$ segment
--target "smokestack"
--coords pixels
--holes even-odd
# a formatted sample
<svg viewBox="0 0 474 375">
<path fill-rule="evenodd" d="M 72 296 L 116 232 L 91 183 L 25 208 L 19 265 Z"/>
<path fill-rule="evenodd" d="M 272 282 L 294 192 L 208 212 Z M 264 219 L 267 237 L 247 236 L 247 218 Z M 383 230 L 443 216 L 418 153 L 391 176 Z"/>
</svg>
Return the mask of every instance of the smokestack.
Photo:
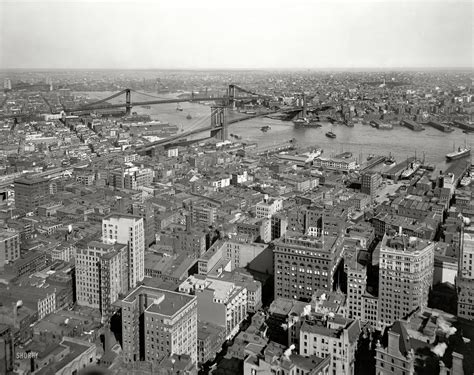
<svg viewBox="0 0 474 375">
<path fill-rule="evenodd" d="M 13 326 L 16 328 L 20 328 L 17 326 L 18 316 L 18 302 L 14 302 L 13 305 Z"/>
</svg>

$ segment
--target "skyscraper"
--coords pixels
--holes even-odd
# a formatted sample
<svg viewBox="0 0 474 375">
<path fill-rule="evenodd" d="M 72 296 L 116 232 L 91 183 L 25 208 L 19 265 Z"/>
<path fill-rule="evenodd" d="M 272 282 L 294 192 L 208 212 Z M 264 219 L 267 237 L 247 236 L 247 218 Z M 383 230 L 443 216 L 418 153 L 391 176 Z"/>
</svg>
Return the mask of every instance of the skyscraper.
<svg viewBox="0 0 474 375">
<path fill-rule="evenodd" d="M 381 244 L 379 266 L 380 270 L 379 283 L 379 294 L 378 321 L 382 326 L 391 325 L 396 321 L 403 318 L 418 308 L 427 307 L 429 291 L 432 285 L 434 265 L 434 243 L 405 235 L 391 234 L 383 237 Z"/>
<path fill-rule="evenodd" d="M 325 236 L 318 237 L 312 236 L 305 236 L 287 233 L 286 237 L 282 238 L 275 242 L 274 254 L 275 280 L 275 298 L 282 297 L 286 298 L 305 299 L 310 300 L 313 294 L 317 289 L 332 290 L 333 281 L 337 266 L 341 258 L 343 237 Z"/>
<path fill-rule="evenodd" d="M 34 212 L 37 208 L 39 206 L 48 202 L 50 194 L 49 182 L 47 179 L 39 178 L 22 177 L 14 181 L 15 201 L 15 205 L 17 209 L 23 210 L 26 212 Z"/>
<path fill-rule="evenodd" d="M 456 280 L 456 284 L 458 293 L 458 316 L 465 319 L 474 320 L 474 302 L 472 298 L 474 291 L 474 227 L 464 227 L 463 230 L 461 240 L 461 252 L 459 260 L 459 267 L 458 276 Z"/>
<path fill-rule="evenodd" d="M 372 171 L 370 171 L 363 174 L 362 175 L 361 192 L 365 194 L 370 195 L 372 199 L 375 195 L 376 190 L 378 186 L 379 186 L 381 181 L 381 177 L 379 173 Z"/>
<path fill-rule="evenodd" d="M 120 293 L 126 293 L 128 289 L 127 258 L 127 246 L 119 244 L 108 244 L 95 241 L 91 241 L 88 245 L 86 249 L 76 249 L 76 289 L 77 301 L 79 305 L 100 309 L 101 315 L 106 316 L 112 313 L 111 305 L 118 299 Z"/>
<path fill-rule="evenodd" d="M 186 354 L 190 356 L 193 362 L 197 365 L 197 301 L 195 296 L 149 287 L 139 286 L 120 302 L 122 309 L 123 354 L 125 362 L 133 362 L 143 360 L 157 364 L 164 358 L 172 354 Z"/>
<path fill-rule="evenodd" d="M 139 282 L 143 280 L 144 276 L 144 264 L 145 242 L 144 222 L 142 218 L 136 216 L 125 214 L 111 214 L 103 219 L 102 226 L 102 236 L 104 242 L 116 242 L 120 244 L 128 245 L 128 290 L 136 287 Z"/>
</svg>

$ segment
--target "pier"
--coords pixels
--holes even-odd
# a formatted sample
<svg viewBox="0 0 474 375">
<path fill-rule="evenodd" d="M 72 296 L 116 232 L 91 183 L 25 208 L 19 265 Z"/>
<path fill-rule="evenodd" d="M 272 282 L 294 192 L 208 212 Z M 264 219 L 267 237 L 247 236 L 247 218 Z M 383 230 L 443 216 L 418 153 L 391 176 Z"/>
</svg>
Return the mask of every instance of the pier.
<svg viewBox="0 0 474 375">
<path fill-rule="evenodd" d="M 392 167 L 388 170 L 382 173 L 382 177 L 394 180 L 397 180 L 400 176 L 404 169 L 405 170 L 415 159 L 415 157 L 410 157 L 405 160 L 404 161 L 399 163 Z"/>
<path fill-rule="evenodd" d="M 367 171 L 376 166 L 382 163 L 386 160 L 386 157 L 384 156 L 375 156 L 370 160 L 362 164 L 361 168 L 361 172 L 363 172 Z"/>
</svg>

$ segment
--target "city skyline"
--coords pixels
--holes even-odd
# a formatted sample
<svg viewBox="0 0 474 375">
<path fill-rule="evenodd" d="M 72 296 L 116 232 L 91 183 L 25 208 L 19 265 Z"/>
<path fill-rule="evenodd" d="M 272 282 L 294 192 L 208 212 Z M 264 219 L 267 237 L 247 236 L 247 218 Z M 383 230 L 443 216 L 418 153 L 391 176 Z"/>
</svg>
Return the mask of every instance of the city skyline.
<svg viewBox="0 0 474 375">
<path fill-rule="evenodd" d="M 244 69 L 286 70 L 293 69 L 328 70 L 431 69 L 459 69 L 472 67 L 472 3 L 464 1 L 433 2 L 429 1 L 374 1 L 352 2 L 298 1 L 289 9 L 282 1 L 253 3 L 247 0 L 234 4 L 223 4 L 210 0 L 197 4 L 188 1 L 172 4 L 161 1 L 154 3 L 149 1 L 127 2 L 108 1 L 95 3 L 89 1 L 73 2 L 50 1 L 46 2 L 4 2 L 0 7 L 0 16 L 2 20 L 0 69 L 72 69 L 189 70 Z"/>
</svg>

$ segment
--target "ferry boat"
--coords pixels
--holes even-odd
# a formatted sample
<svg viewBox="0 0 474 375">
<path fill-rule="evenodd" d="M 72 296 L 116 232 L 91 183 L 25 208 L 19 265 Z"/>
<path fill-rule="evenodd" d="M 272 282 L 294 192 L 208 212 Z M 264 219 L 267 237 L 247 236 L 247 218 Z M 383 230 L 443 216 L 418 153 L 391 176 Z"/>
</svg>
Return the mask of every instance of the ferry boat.
<svg viewBox="0 0 474 375">
<path fill-rule="evenodd" d="M 336 134 L 331 131 L 330 131 L 326 133 L 326 136 L 330 138 L 336 138 Z"/>
<path fill-rule="evenodd" d="M 293 121 L 293 122 L 296 127 L 316 127 L 314 128 L 322 127 L 322 125 L 317 121 L 313 119 L 301 118 L 299 118 Z"/>
<path fill-rule="evenodd" d="M 271 127 L 267 125 L 265 126 L 263 126 L 259 129 L 263 132 L 266 132 L 271 129 Z"/>
<path fill-rule="evenodd" d="M 192 117 L 189 113 L 186 117 L 186 119 L 190 120 L 191 118 L 192 120 Z"/>
<path fill-rule="evenodd" d="M 449 161 L 459 159 L 467 156 L 470 155 L 471 149 L 469 149 L 466 147 L 458 147 L 458 150 L 451 153 L 446 154 L 446 159 Z"/>
<path fill-rule="evenodd" d="M 296 126 L 303 126 L 306 122 L 304 118 L 298 118 L 292 122 Z"/>
</svg>

